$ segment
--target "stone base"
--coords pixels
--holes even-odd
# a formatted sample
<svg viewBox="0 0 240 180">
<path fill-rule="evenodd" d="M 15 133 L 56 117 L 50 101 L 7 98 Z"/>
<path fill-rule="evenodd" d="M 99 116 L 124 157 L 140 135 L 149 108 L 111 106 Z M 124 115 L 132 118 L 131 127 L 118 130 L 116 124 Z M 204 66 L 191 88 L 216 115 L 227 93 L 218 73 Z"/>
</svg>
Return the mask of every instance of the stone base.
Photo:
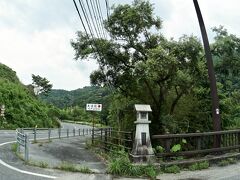
<svg viewBox="0 0 240 180">
<path fill-rule="evenodd" d="M 130 158 L 133 163 L 152 163 L 156 162 L 156 158 L 154 154 L 146 155 L 137 155 L 130 153 L 129 156 L 130 154 Z"/>
</svg>

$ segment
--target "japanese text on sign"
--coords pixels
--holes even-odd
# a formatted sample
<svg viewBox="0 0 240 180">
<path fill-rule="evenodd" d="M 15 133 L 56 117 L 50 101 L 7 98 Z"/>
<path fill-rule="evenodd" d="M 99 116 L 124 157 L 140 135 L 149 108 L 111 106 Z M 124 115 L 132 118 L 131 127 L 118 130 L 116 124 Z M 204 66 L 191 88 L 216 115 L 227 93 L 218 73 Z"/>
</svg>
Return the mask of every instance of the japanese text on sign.
<svg viewBox="0 0 240 180">
<path fill-rule="evenodd" d="M 86 104 L 86 110 L 89 111 L 102 111 L 102 104 Z"/>
</svg>

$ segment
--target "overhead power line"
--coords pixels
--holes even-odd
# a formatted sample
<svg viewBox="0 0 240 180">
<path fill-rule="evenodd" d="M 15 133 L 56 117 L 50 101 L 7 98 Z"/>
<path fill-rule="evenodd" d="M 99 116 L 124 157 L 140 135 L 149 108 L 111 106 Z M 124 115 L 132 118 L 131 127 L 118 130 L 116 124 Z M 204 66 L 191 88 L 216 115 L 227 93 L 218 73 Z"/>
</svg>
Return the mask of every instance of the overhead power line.
<svg viewBox="0 0 240 180">
<path fill-rule="evenodd" d="M 109 20 L 110 13 L 109 2 L 110 1 L 106 0 L 105 1 L 107 13 L 107 17 Z"/>
<path fill-rule="evenodd" d="M 84 5 L 84 2 L 83 2 L 79 0 L 79 4 L 81 8 L 86 23 L 89 31 L 90 32 L 90 36 L 89 35 L 85 24 L 79 10 L 75 0 L 73 0 L 74 4 L 76 9 L 81 22 L 84 28 L 84 30 L 89 40 L 91 35 L 91 37 L 92 40 L 95 45 L 95 46 L 92 44 L 89 45 L 93 48 L 91 49 L 93 49 L 98 53 L 100 60 L 103 60 L 103 57 L 101 57 L 101 54 L 98 48 L 98 46 L 96 42 L 96 41 L 91 24 L 89 21 L 89 18 Z M 100 65 L 100 69 L 105 76 L 106 76 L 107 84 L 107 85 L 111 92 L 113 92 L 113 89 L 109 81 L 108 77 L 105 73 L 103 68 Z"/>
<path fill-rule="evenodd" d="M 95 0 L 96 5 L 99 17 L 100 23 L 101 21 L 101 26 L 103 30 L 103 34 L 105 38 L 106 39 L 107 39 L 104 26 L 103 25 L 104 19 L 103 21 L 101 8 L 99 0 Z"/>
<path fill-rule="evenodd" d="M 93 40 L 95 38 L 93 30 L 91 25 L 90 24 L 89 19 L 86 13 L 87 13 L 86 10 L 86 9 L 82 1 L 80 0 L 79 1 L 79 3 L 82 10 L 84 16 L 89 30 Z"/>
<path fill-rule="evenodd" d="M 101 24 L 101 21 L 99 19 L 98 12 L 97 11 L 96 4 L 91 1 L 93 0 L 90 0 L 90 2 L 93 12 L 95 19 L 95 21 L 97 25 L 100 30 L 101 37 L 103 37 L 104 36 L 103 31 Z"/>
</svg>

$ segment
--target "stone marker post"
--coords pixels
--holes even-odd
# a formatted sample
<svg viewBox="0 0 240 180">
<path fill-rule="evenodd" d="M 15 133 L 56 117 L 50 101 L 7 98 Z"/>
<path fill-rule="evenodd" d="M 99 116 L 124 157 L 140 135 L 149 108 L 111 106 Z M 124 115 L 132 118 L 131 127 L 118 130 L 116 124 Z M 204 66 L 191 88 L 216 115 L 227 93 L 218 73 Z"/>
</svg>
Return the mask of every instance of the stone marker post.
<svg viewBox="0 0 240 180">
<path fill-rule="evenodd" d="M 131 154 L 130 154 L 133 160 L 133 162 L 150 162 L 154 161 L 155 157 L 152 147 L 151 142 L 149 130 L 149 124 L 152 122 L 148 120 L 148 113 L 152 111 L 150 105 L 145 105 L 137 104 L 136 103 L 135 108 L 137 115 L 137 121 L 135 121 L 136 126 L 136 130 L 135 137 L 133 141 L 134 142 L 133 147 Z"/>
</svg>

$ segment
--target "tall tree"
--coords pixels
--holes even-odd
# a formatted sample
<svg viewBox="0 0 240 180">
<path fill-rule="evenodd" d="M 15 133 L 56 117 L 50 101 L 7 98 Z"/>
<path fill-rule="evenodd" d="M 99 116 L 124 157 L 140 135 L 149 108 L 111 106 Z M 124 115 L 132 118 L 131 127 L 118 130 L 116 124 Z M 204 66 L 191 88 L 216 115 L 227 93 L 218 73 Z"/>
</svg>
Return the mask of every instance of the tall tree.
<svg viewBox="0 0 240 180">
<path fill-rule="evenodd" d="M 217 79 L 219 83 L 219 88 L 222 98 L 220 102 L 222 114 L 223 114 L 223 123 L 224 129 L 237 123 L 239 128 L 240 120 L 239 110 L 240 108 L 240 99 L 239 101 L 240 93 L 240 53 L 240 38 L 235 35 L 228 33 L 226 29 L 222 26 L 213 28 L 213 30 L 216 34 L 214 43 L 212 45 L 212 52 L 214 56 L 214 60 L 216 72 Z"/>
<path fill-rule="evenodd" d="M 185 95 L 189 93 L 197 82 L 195 78 L 201 78 L 205 72 L 205 67 L 201 61 L 202 53 L 202 48 L 201 44 L 197 38 L 193 37 L 184 36 L 177 41 L 164 38 L 159 31 L 161 28 L 162 23 L 159 17 L 156 17 L 153 12 L 153 7 L 148 1 L 136 0 L 130 5 L 119 5 L 113 8 L 113 12 L 105 23 L 105 27 L 111 37 L 111 40 L 91 38 L 82 32 L 78 32 L 78 36 L 76 40 L 71 42 L 72 46 L 75 51 L 75 59 L 88 59 L 92 58 L 97 59 L 99 65 L 99 69 L 93 72 L 90 77 L 93 85 L 106 85 L 110 83 L 115 89 L 119 91 L 125 96 L 136 100 L 136 102 L 150 104 L 153 110 L 153 115 L 152 124 L 156 131 L 163 131 L 162 116 L 167 115 L 173 115 L 176 107 L 180 99 Z"/>
<path fill-rule="evenodd" d="M 239 90 L 240 88 L 240 82 L 239 84 L 240 78 L 240 39 L 236 35 L 230 34 L 227 31 L 223 26 L 219 26 L 221 27 L 216 28 L 218 27 L 213 28 L 213 30 L 216 34 L 215 38 L 215 42 L 212 44 L 215 63 L 215 67 L 218 81 L 222 83 L 224 91 L 228 91 L 229 95 L 235 90 Z"/>
<path fill-rule="evenodd" d="M 44 78 L 38 75 L 36 75 L 32 74 L 32 82 L 33 80 L 32 84 L 34 87 L 34 91 L 36 95 L 39 95 L 40 93 L 46 95 L 50 92 L 52 88 L 52 84 L 50 84 L 50 83 L 44 76 Z"/>
</svg>

